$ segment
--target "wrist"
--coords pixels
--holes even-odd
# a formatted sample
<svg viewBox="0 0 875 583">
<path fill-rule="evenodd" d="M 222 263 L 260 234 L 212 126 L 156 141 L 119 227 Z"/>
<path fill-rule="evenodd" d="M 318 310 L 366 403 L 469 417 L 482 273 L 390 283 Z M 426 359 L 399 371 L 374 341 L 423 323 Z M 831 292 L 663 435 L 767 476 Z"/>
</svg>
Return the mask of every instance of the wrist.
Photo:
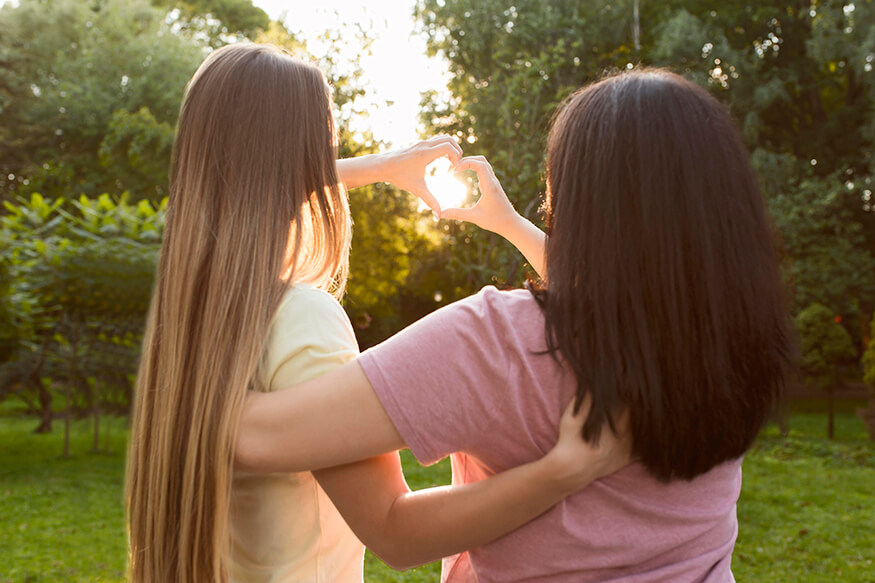
<svg viewBox="0 0 875 583">
<path fill-rule="evenodd" d="M 530 222 L 511 208 L 505 215 L 496 219 L 495 224 L 495 232 L 514 244 L 519 241 L 528 228 L 532 226 Z"/>
<path fill-rule="evenodd" d="M 544 482 L 544 487 L 548 488 L 561 499 L 579 490 L 595 480 L 596 476 L 594 468 L 576 456 L 570 456 L 561 452 L 559 448 L 555 448 L 542 458 L 543 463 L 540 469 L 541 478 Z"/>
<path fill-rule="evenodd" d="M 394 157 L 394 152 L 390 151 L 367 156 L 370 160 L 369 166 L 372 182 L 388 182 L 392 183 L 394 178 L 392 173 Z"/>
</svg>

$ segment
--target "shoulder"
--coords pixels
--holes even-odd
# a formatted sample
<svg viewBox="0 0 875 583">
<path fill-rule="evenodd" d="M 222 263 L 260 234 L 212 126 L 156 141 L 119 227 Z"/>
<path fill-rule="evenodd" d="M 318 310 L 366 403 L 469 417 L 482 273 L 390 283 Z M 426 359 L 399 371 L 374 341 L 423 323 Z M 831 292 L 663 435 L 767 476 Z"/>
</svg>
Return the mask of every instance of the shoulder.
<svg viewBox="0 0 875 583">
<path fill-rule="evenodd" d="M 401 367 L 412 369 L 411 364 L 417 362 L 423 369 L 437 367 L 445 370 L 449 365 L 466 368 L 470 371 L 490 366 L 493 372 L 502 374 L 507 362 L 504 356 L 533 350 L 543 350 L 543 319 L 536 301 L 527 290 L 500 291 L 489 285 L 476 294 L 444 306 L 421 319 L 380 344 L 367 350 L 360 361 L 368 372 L 373 361 L 381 361 L 387 369 Z"/>
<path fill-rule="evenodd" d="M 437 312 L 446 311 L 445 318 L 467 326 L 474 326 L 479 330 L 506 340 L 515 339 L 527 339 L 526 343 L 543 336 L 544 317 L 538 303 L 529 291 L 521 289 L 503 291 L 491 286 L 486 286 L 476 294 L 448 305 Z"/>
<path fill-rule="evenodd" d="M 290 288 L 283 299 L 274 318 L 274 323 L 284 320 L 292 320 L 296 321 L 312 319 L 320 319 L 326 316 L 334 317 L 339 316 L 346 320 L 345 312 L 337 300 L 329 293 L 306 284 L 299 284 Z"/>
<path fill-rule="evenodd" d="M 540 308 L 531 293 L 524 289 L 500 290 L 490 285 L 483 288 L 477 293 L 449 304 L 436 311 L 435 314 L 445 312 L 451 314 L 464 314 L 469 316 L 488 317 L 505 316 L 509 317 L 528 316 L 537 318 L 540 313 Z"/>
<path fill-rule="evenodd" d="M 338 301 L 329 293 L 305 284 L 297 284 L 286 293 L 275 314 L 271 326 L 271 338 L 284 337 L 304 338 L 309 339 L 340 336 L 346 339 L 355 336 L 347 314 Z"/>
<path fill-rule="evenodd" d="M 477 444 L 486 424 L 495 422 L 496 411 L 507 398 L 506 387 L 514 385 L 507 379 L 515 361 L 530 357 L 531 346 L 543 346 L 543 325 L 538 323 L 539 308 L 530 293 L 524 290 L 505 292 L 489 286 L 474 295 L 442 307 L 380 344 L 369 349 L 358 360 L 383 406 L 412 452 L 422 463 L 429 464 L 454 451 L 465 451 Z"/>
<path fill-rule="evenodd" d="M 359 352 L 354 332 L 345 311 L 334 297 L 323 291 L 300 283 L 289 290 L 278 308 L 271 325 L 265 349 L 266 381 L 268 386 L 279 383 L 285 385 L 306 380 L 305 376 L 317 376 L 315 372 L 327 372 L 329 365 L 340 365 L 354 357 Z M 285 373 L 291 370 L 297 371 L 294 378 Z M 276 378 L 281 369 L 285 369 L 281 379 Z"/>
</svg>

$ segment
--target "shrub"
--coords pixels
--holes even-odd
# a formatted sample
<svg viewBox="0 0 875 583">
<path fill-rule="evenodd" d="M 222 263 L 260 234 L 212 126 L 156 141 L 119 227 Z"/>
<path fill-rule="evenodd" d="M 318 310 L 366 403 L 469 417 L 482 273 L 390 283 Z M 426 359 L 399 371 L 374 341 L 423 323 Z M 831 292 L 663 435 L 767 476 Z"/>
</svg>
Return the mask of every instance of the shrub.
<svg viewBox="0 0 875 583">
<path fill-rule="evenodd" d="M 0 218 L 0 234 L 4 243 L 10 303 L 22 324 L 17 328 L 16 351 L 0 377 L 4 382 L 0 395 L 11 392 L 12 384 L 30 408 L 39 408 L 43 414 L 42 430 L 50 426 L 52 401 L 49 386 L 64 386 L 68 410 L 91 411 L 97 415 L 103 406 L 127 410 L 137 362 L 142 329 L 148 307 L 164 223 L 166 203 L 156 205 L 144 200 L 132 205 L 124 194 L 117 201 L 105 194 L 93 199 L 82 196 L 78 200 L 48 199 L 33 193 L 29 199 L 20 199 L 17 204 L 5 203 L 7 214 Z"/>
<path fill-rule="evenodd" d="M 828 435 L 832 439 L 834 428 L 833 399 L 834 388 L 841 382 L 840 366 L 851 362 L 857 358 L 857 352 L 849 334 L 839 323 L 833 313 L 823 305 L 815 303 L 810 305 L 797 316 L 796 325 L 799 332 L 801 354 L 800 369 L 806 381 L 819 388 L 826 390 L 828 395 L 829 415 Z"/>
</svg>

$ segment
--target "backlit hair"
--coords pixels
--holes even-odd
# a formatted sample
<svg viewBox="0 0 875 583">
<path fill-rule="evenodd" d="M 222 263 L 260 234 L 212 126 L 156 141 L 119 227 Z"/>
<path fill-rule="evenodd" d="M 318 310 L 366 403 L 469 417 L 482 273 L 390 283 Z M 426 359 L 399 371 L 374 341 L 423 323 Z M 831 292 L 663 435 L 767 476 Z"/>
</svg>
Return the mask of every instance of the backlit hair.
<svg viewBox="0 0 875 583">
<path fill-rule="evenodd" d="M 233 44 L 212 52 L 187 85 L 180 113 L 172 163 L 167 222 L 136 388 L 128 462 L 126 499 L 130 542 L 130 578 L 135 582 L 201 583 L 227 580 L 229 547 L 228 518 L 237 422 L 247 389 L 262 389 L 259 371 L 271 321 L 288 286 L 301 281 L 340 293 L 345 281 L 349 243 L 349 218 L 346 197 L 337 177 L 335 131 L 328 86 L 321 72 L 269 45 Z"/>
</svg>

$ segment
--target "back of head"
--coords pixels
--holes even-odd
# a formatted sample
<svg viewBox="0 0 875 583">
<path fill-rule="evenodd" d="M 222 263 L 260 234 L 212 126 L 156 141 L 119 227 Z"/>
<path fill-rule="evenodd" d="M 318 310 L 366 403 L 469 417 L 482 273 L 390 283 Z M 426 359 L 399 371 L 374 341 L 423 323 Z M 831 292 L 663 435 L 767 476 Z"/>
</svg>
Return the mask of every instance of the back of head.
<svg viewBox="0 0 875 583">
<path fill-rule="evenodd" d="M 127 504 L 133 581 L 203 582 L 227 580 L 228 541 L 227 525 L 236 425 L 247 388 L 260 388 L 259 367 L 271 320 L 290 282 L 305 281 L 327 288 L 337 277 L 342 288 L 348 245 L 348 208 L 336 174 L 334 129 L 329 90 L 320 71 L 269 46 L 240 44 L 217 49 L 205 61 L 188 84 L 180 113 L 174 149 L 167 222 L 137 382 L 128 465 Z"/>
<path fill-rule="evenodd" d="M 782 291 L 769 223 L 746 149 L 726 109 L 702 88 L 665 70 L 645 70 L 611 76 L 572 95 L 557 116 L 548 143 L 547 246 L 547 288 L 543 295 L 549 346 L 558 349 L 578 376 L 578 397 L 590 391 L 594 403 L 584 428 L 585 438 L 597 437 L 603 424 L 624 407 L 630 408 L 634 455 L 659 479 L 692 478 L 742 454 L 749 447 L 782 391 L 784 367 L 791 351 Z"/>
</svg>

